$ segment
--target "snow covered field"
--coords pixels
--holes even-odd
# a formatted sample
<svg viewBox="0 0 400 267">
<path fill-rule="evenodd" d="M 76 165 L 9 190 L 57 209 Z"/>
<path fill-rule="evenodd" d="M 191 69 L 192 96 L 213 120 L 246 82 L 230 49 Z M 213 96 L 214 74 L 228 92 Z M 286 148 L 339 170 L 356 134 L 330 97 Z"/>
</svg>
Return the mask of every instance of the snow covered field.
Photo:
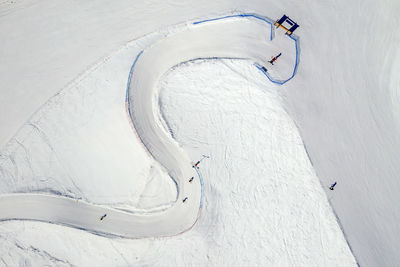
<svg viewBox="0 0 400 267">
<path fill-rule="evenodd" d="M 397 238 L 399 213 L 397 192 L 400 186 L 397 178 L 399 142 L 398 111 L 398 33 L 374 22 L 384 18 L 389 25 L 399 24 L 395 13 L 400 7 L 398 3 L 389 1 L 382 3 L 371 1 L 324 3 L 291 1 L 276 2 L 264 1 L 198 4 L 194 2 L 154 1 L 133 4 L 129 1 L 83 3 L 39 1 L 3 2 L 0 7 L 0 31 L 8 36 L 0 45 L 1 95 L 0 126 L 0 189 L 2 193 L 39 193 L 67 197 L 78 206 L 93 206 L 95 213 L 68 205 L 65 212 L 50 205 L 38 204 L 27 210 L 17 208 L 18 201 L 1 202 L 2 218 L 36 219 L 75 226 L 88 231 L 32 221 L 8 221 L 1 224 L 1 263 L 5 265 L 192 265 L 299 265 L 352 266 L 355 261 L 328 202 L 332 204 L 356 259 L 362 266 L 394 266 L 399 263 Z M 273 85 L 252 63 L 261 63 L 282 47 L 284 56 L 294 53 L 283 43 L 269 48 L 262 43 L 266 36 L 248 21 L 230 25 L 224 22 L 205 27 L 202 34 L 190 30 L 181 38 L 167 39 L 182 30 L 181 25 L 200 18 L 212 18 L 238 11 L 262 14 L 274 19 L 286 12 L 302 26 L 295 32 L 300 38 L 300 65 L 295 78 L 283 86 Z M 133 130 L 124 102 L 129 69 L 140 51 L 156 40 L 167 40 L 158 44 L 171 53 L 157 54 L 157 44 L 142 53 L 149 61 L 133 72 L 133 82 L 146 78 L 151 86 L 142 88 L 159 88 L 160 92 L 149 98 L 155 105 L 132 101 L 129 107 L 138 135 Z M 171 235 L 188 228 L 197 217 L 200 198 L 200 181 L 190 184 L 186 179 L 195 174 L 189 162 L 200 158 L 203 153 L 211 156 L 200 164 L 203 178 L 203 205 L 199 220 L 191 230 L 177 237 L 133 240 L 112 238 L 106 234 L 135 232 L 137 237 Z M 293 60 L 281 57 L 278 67 L 269 71 L 280 78 L 286 77 Z M 215 47 L 224 52 L 217 57 L 239 57 L 252 60 L 201 60 L 174 66 L 195 57 L 215 57 Z M 157 218 L 152 228 L 128 227 L 146 216 Z M 137 126 L 147 122 L 160 128 L 153 138 L 145 139 L 153 133 Z M 335 180 L 339 181 L 335 192 L 323 192 L 322 188 Z M 110 214 L 103 225 L 97 218 L 111 208 Z M 113 221 L 119 214 L 127 214 L 127 219 Z M 243 39 L 240 32 L 243 26 L 249 37 Z M 105 236 L 92 235 L 86 231 L 102 232 Z M 185 205 L 181 201 L 185 195 L 191 196 Z M 146 118 L 139 125 L 133 117 Z M 147 112 L 137 112 L 141 104 Z M 182 217 L 171 215 L 175 209 Z M 154 145 L 157 138 L 163 141 Z"/>
</svg>

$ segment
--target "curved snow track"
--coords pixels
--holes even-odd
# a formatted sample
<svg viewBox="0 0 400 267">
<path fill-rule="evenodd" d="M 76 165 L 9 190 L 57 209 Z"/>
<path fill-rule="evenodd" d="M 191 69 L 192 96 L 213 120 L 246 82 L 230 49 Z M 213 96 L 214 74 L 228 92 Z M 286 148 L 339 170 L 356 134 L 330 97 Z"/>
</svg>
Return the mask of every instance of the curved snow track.
<svg viewBox="0 0 400 267">
<path fill-rule="evenodd" d="M 198 178 L 192 183 L 187 182 L 191 176 L 200 177 L 193 168 L 191 160 L 163 127 L 159 117 L 155 91 L 156 84 L 163 74 L 180 63 L 199 58 L 237 58 L 250 60 L 258 66 L 265 65 L 270 56 L 283 52 L 279 64 L 265 73 L 271 81 L 283 84 L 295 75 L 298 62 L 297 39 L 278 33 L 275 39 L 271 20 L 257 15 L 246 14 L 229 16 L 190 24 L 175 28 L 164 38 L 154 43 L 138 54 L 132 66 L 128 81 L 126 101 L 128 112 L 139 137 L 150 154 L 165 167 L 177 186 L 178 196 L 176 203 L 166 211 L 142 215 L 138 215 L 87 203 L 64 197 L 34 194 L 17 194 L 0 196 L 0 220 L 35 220 L 65 225 L 104 235 L 113 235 L 132 238 L 175 235 L 189 229 L 197 220 L 201 203 L 201 182 Z M 107 218 L 100 222 L 99 217 L 107 212 Z M 181 202 L 184 197 L 188 197 L 186 203 Z"/>
</svg>

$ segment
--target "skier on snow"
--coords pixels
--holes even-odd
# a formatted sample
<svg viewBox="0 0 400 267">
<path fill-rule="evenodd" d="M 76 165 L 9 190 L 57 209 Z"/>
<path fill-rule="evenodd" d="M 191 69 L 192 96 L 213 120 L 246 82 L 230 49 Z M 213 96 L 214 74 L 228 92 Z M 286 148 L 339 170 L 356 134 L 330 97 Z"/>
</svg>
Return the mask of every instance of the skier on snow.
<svg viewBox="0 0 400 267">
<path fill-rule="evenodd" d="M 273 57 L 272 58 L 269 62 L 270 64 L 275 65 L 273 63 L 280 57 L 282 53 L 279 53 L 277 56 Z"/>
<path fill-rule="evenodd" d="M 329 188 L 330 190 L 334 190 L 335 185 L 336 187 L 337 182 L 335 181 Z"/>
</svg>

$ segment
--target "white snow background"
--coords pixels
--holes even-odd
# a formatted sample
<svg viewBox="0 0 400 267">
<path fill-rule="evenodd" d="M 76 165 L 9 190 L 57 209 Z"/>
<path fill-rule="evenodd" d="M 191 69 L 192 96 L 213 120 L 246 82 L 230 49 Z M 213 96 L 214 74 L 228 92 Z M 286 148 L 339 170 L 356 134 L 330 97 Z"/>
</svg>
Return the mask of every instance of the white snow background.
<svg viewBox="0 0 400 267">
<path fill-rule="evenodd" d="M 1 193 L 35 191 L 37 182 L 49 185 L 44 191 L 137 211 L 163 208 L 175 198 L 174 188 L 158 163 L 149 158 L 128 126 L 124 103 L 108 97 L 105 88 L 123 90 L 134 55 L 132 51 L 125 57 L 124 46 L 132 40 L 175 24 L 235 12 L 255 12 L 275 19 L 285 13 L 301 25 L 296 33 L 300 38 L 300 64 L 296 77 L 284 86 L 275 86 L 248 62 L 223 60 L 187 63 L 175 68 L 160 81 L 161 110 L 176 139 L 193 158 L 207 153 L 212 157 L 202 163 L 201 170 L 204 177 L 204 206 L 199 221 L 191 231 L 177 237 L 134 240 L 102 237 L 71 228 L 38 222 L 20 221 L 3 222 L 0 226 L 0 263 L 6 266 L 134 265 L 181 266 L 186 265 L 349 266 L 355 263 L 327 199 L 331 202 L 358 263 L 362 266 L 397 266 L 400 261 L 398 254 L 399 188 L 399 89 L 399 34 L 395 27 L 399 22 L 397 15 L 400 5 L 399 1 L 339 1 L 332 3 L 316 1 L 184 1 L 100 1 L 7 1 L 0 4 L 0 31 L 3 37 L 0 43 L 0 135 L 2 170 L 12 168 L 14 172 L 1 171 Z M 95 130 L 84 143 L 57 139 L 57 131 L 67 131 L 66 123 L 94 123 L 89 129 Z M 25 130 L 34 127 L 31 118 L 39 117 L 42 111 L 46 118 L 43 122 L 56 131 L 44 133 L 51 138 L 47 147 L 42 145 L 42 133 L 33 131 L 27 145 L 17 137 L 29 135 Z M 88 169 L 86 160 L 96 157 L 109 172 L 96 175 L 96 168 Z M 101 112 L 89 118 L 78 116 L 81 106 Z M 113 114 L 122 121 L 95 124 L 108 118 L 104 114 Z M 322 191 L 334 180 L 338 181 L 337 189 L 326 194 Z M 78 104 L 62 97 L 64 93 L 82 99 Z M 10 157 L 10 150 L 19 145 L 21 153 Z M 17 162 L 28 162 L 33 158 L 37 165 L 27 166 Z M 65 118 L 53 117 L 50 107 Z M 108 155 L 109 147 L 121 153 Z M 32 186 L 16 190 L 15 184 Z M 64 88 L 61 95 L 46 102 Z M 60 145 L 53 154 L 52 145 Z M 100 176 L 105 179 L 89 180 Z M 311 160 L 310 164 L 303 142 Z"/>
</svg>

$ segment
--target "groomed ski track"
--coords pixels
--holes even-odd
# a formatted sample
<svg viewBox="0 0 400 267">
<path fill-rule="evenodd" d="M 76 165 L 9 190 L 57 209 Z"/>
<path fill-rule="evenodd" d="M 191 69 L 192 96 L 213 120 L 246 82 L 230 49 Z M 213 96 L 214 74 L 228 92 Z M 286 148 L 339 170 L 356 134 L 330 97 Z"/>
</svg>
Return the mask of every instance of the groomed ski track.
<svg viewBox="0 0 400 267">
<path fill-rule="evenodd" d="M 297 41 L 282 34 L 273 39 L 274 34 L 271 21 L 264 17 L 250 14 L 223 17 L 217 20 L 210 20 L 171 29 L 170 34 L 139 53 L 131 69 L 127 89 L 127 109 L 137 134 L 150 154 L 164 166 L 176 184 L 178 194 L 176 203 L 165 211 L 138 215 L 87 203 L 59 196 L 32 194 L 22 194 L 4 195 L 0 197 L 0 220 L 33 220 L 65 225 L 102 235 L 111 235 L 132 238 L 170 236 L 178 234 L 191 228 L 199 216 L 201 204 L 201 176 L 193 169 L 191 160 L 162 126 L 161 119 L 157 114 L 158 109 L 155 89 L 158 81 L 169 69 L 181 63 L 200 58 L 233 58 L 246 59 L 258 64 L 265 63 L 268 57 L 280 50 L 285 55 L 273 74 L 268 74 L 268 78 L 278 81 L 288 81 L 294 76 L 298 62 Z M 197 177 L 193 183 L 189 183 L 188 179 L 193 176 Z M 98 220 L 105 212 L 108 216 L 102 221 Z M 188 197 L 186 203 L 181 202 L 184 197 Z M 266 36 L 262 39 L 256 37 Z"/>
</svg>

